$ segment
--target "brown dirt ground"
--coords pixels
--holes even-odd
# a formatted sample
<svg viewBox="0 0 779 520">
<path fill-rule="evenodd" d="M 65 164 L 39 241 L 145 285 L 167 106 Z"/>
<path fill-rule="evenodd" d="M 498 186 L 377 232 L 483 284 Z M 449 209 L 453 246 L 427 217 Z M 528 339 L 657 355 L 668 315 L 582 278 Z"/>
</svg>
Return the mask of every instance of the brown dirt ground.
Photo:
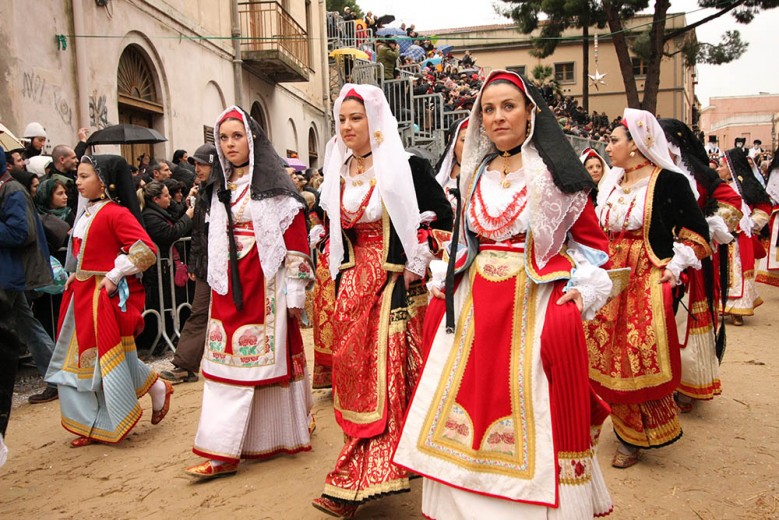
<svg viewBox="0 0 779 520">
<path fill-rule="evenodd" d="M 203 379 L 199 383 L 177 385 L 170 415 L 157 427 L 149 425 L 150 399 L 143 398 L 145 415 L 126 440 L 114 447 L 96 445 L 74 450 L 67 443 L 74 437 L 60 426 L 58 402 L 32 406 L 25 402 L 14 409 L 8 433 L 9 461 L 0 471 L 0 517 L 12 519 L 102 519 L 184 518 L 327 519 L 309 505 L 312 498 L 317 497 L 339 450 L 343 437 L 333 417 L 330 391 L 315 391 L 315 411 L 318 427 L 313 439 L 313 452 L 261 462 L 243 464 L 237 476 L 204 483 L 193 482 L 181 470 L 200 461 L 190 450 L 198 419 Z M 729 327 L 729 344 L 721 375 L 724 394 L 712 402 L 704 403 L 682 419 L 686 435 L 672 446 L 648 453 L 640 464 L 627 470 L 611 469 L 609 462 L 617 444 L 608 422 L 602 434 L 598 457 L 616 507 L 611 519 L 779 519 L 779 425 L 775 411 L 779 396 L 779 355 L 774 327 L 779 305 L 779 289 L 759 285 L 765 303 L 743 328 Z M 414 480 L 411 493 L 393 496 L 362 507 L 358 519 L 420 519 L 421 481 Z M 304 334 L 310 352 L 311 333 Z"/>
</svg>

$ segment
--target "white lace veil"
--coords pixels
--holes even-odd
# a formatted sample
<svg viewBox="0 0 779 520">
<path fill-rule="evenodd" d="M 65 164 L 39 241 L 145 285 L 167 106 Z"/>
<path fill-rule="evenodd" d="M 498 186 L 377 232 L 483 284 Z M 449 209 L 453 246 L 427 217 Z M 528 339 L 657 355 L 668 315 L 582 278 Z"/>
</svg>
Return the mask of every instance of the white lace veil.
<svg viewBox="0 0 779 520">
<path fill-rule="evenodd" d="M 522 147 L 522 155 L 523 167 L 527 173 L 534 172 L 527 176 L 528 196 L 528 206 L 530 217 L 529 228 L 533 238 L 535 258 L 539 268 L 543 268 L 553 256 L 559 252 L 566 239 L 568 231 L 584 209 L 588 196 L 587 191 L 564 192 L 557 186 L 549 169 L 545 164 L 534 142 L 537 118 L 541 110 L 531 94 L 531 89 L 520 75 L 510 71 L 497 69 L 490 73 L 476 99 L 470 115 L 463 152 L 460 180 L 460 185 L 465 201 L 470 195 L 472 181 L 486 155 L 497 152 L 496 147 L 489 139 L 483 124 L 481 105 L 483 91 L 493 77 L 499 74 L 513 74 L 525 85 L 525 95 L 531 104 L 530 117 L 530 131 Z M 554 122 L 556 129 L 559 133 L 560 146 L 570 146 L 565 139 L 559 126 Z M 571 147 L 570 152 L 574 164 L 583 169 L 576 161 L 576 156 Z M 464 204 L 463 211 L 468 204 Z"/>
<path fill-rule="evenodd" d="M 376 187 L 408 259 L 414 258 L 418 246 L 417 231 L 420 224 L 420 217 L 411 170 L 408 161 L 409 155 L 404 148 L 398 132 L 397 123 L 381 88 L 370 85 L 344 84 L 333 107 L 334 120 L 338 123 L 342 102 L 352 89 L 363 99 L 368 121 Z M 337 132 L 326 146 L 324 165 L 324 181 L 321 188 L 320 204 L 327 213 L 330 220 L 330 274 L 335 279 L 341 264 L 344 251 L 341 222 L 341 170 L 352 153 Z"/>
</svg>

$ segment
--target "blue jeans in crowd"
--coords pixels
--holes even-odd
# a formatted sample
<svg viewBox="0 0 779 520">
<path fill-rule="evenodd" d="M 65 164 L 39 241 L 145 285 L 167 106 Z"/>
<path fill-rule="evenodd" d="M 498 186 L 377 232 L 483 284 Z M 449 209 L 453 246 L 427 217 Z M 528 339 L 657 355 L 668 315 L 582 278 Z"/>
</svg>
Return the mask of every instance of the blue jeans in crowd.
<svg viewBox="0 0 779 520">
<path fill-rule="evenodd" d="M 14 322 L 16 333 L 22 345 L 26 346 L 34 361 L 41 377 L 45 377 L 50 363 L 55 345 L 53 340 L 33 313 L 29 303 L 24 293 L 6 292 L 12 297 L 13 307 L 11 313 L 11 318 Z M 57 385 L 48 385 L 54 387 Z M 13 297 L 15 294 L 15 302 Z"/>
</svg>

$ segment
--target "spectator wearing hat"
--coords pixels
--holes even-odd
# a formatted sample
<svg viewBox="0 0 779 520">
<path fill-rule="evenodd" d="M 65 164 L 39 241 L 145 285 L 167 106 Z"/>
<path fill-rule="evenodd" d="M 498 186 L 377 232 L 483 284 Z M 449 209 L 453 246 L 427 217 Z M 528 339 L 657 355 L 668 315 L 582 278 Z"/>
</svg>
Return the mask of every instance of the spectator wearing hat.
<svg viewBox="0 0 779 520">
<path fill-rule="evenodd" d="M 382 43 L 380 42 L 378 53 L 377 62 L 383 65 L 383 80 L 394 80 L 397 68 L 397 61 L 399 56 L 398 43 L 394 40 L 387 40 Z"/>
<path fill-rule="evenodd" d="M 762 141 L 756 138 L 753 142 L 753 146 L 749 149 L 748 154 L 749 157 L 755 159 L 753 158 L 759 157 L 763 154 L 763 150 L 761 146 L 762 145 Z"/>
<path fill-rule="evenodd" d="M 28 159 L 42 154 L 44 148 L 47 140 L 47 134 L 43 126 L 37 122 L 31 122 L 26 126 L 23 137 L 29 140 L 29 142 L 25 148 L 25 157 Z"/>
<path fill-rule="evenodd" d="M 207 274 L 207 248 L 208 231 L 205 219 L 208 204 L 205 199 L 206 187 L 213 183 L 212 169 L 217 156 L 216 148 L 213 144 L 207 143 L 198 148 L 191 157 L 194 161 L 196 174 L 194 190 L 194 212 L 190 255 L 188 264 L 189 278 L 195 282 L 195 287 L 191 313 L 184 326 L 172 362 L 174 368 L 160 372 L 161 377 L 175 384 L 198 381 L 198 373 L 204 350 L 211 290 L 206 280 Z"/>
</svg>

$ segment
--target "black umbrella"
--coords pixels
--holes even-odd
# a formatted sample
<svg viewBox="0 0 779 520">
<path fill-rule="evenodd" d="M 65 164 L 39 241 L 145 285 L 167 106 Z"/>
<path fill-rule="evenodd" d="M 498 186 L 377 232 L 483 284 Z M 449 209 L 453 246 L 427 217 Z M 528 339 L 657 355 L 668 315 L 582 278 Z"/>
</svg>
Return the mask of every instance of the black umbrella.
<svg viewBox="0 0 779 520">
<path fill-rule="evenodd" d="M 395 15 L 386 14 L 376 19 L 376 26 L 381 27 L 388 24 L 393 22 L 395 19 Z"/>
<path fill-rule="evenodd" d="M 153 129 L 131 124 L 119 124 L 104 128 L 90 135 L 87 141 L 87 145 L 114 144 L 152 144 L 167 141 L 167 139 L 158 132 Z"/>
</svg>

